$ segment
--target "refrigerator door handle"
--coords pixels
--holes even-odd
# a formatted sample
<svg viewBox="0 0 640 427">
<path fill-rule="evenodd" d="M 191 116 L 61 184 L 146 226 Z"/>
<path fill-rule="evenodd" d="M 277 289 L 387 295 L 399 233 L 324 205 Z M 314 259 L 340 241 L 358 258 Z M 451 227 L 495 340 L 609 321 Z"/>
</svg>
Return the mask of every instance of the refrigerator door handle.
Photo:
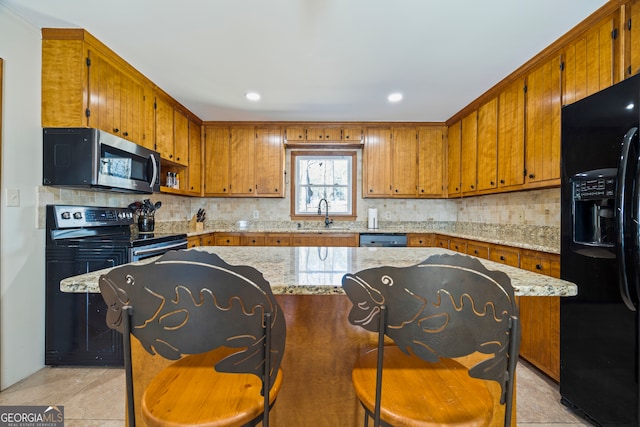
<svg viewBox="0 0 640 427">
<path fill-rule="evenodd" d="M 616 196 L 616 229 L 617 234 L 616 255 L 618 259 L 620 293 L 624 303 L 632 311 L 636 311 L 636 307 L 630 293 L 627 272 L 627 267 L 625 237 L 625 229 L 627 226 L 627 209 L 625 197 L 626 191 L 626 180 L 628 172 L 629 154 L 633 139 L 639 130 L 636 126 L 627 131 L 623 139 L 617 175 Z"/>
</svg>

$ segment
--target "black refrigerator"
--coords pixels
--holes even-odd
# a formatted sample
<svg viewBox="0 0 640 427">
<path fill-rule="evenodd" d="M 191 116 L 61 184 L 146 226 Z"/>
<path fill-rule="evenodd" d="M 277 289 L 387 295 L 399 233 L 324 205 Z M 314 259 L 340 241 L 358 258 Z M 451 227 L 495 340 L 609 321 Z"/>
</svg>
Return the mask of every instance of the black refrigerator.
<svg viewBox="0 0 640 427">
<path fill-rule="evenodd" d="M 637 75 L 577 102 L 562 108 L 561 193 L 561 277 L 578 285 L 578 296 L 561 298 L 560 327 L 560 391 L 562 402 L 597 425 L 608 426 L 639 426 L 638 343 L 638 312 L 640 289 L 640 205 L 640 151 L 638 133 L 640 118 L 640 76 Z"/>
</svg>

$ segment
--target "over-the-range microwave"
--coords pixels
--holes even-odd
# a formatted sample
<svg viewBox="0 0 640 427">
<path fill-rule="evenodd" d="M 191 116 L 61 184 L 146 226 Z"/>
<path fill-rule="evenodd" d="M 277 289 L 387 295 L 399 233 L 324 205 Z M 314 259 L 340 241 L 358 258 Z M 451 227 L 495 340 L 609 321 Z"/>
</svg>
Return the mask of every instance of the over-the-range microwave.
<svg viewBox="0 0 640 427">
<path fill-rule="evenodd" d="M 123 192 L 144 193 L 152 193 L 160 190 L 160 158 L 159 153 L 101 130 L 90 128 L 43 128 L 43 185 Z"/>
</svg>

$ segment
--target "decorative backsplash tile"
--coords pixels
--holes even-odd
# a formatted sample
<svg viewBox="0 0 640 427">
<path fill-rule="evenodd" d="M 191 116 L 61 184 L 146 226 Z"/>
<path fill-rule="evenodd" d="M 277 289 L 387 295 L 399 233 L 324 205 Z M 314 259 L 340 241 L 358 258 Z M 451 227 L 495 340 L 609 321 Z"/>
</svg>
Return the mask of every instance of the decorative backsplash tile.
<svg viewBox="0 0 640 427">
<path fill-rule="evenodd" d="M 377 208 L 380 228 L 387 230 L 446 231 L 466 235 L 553 247 L 559 247 L 560 219 L 560 189 L 549 189 L 508 193 L 457 199 L 358 199 L 357 221 L 348 225 L 353 229 L 366 229 L 368 208 Z M 229 228 L 234 228 L 238 221 L 247 221 L 250 227 L 255 230 L 266 227 L 284 230 L 295 230 L 299 221 L 291 221 L 289 215 L 290 199 L 230 198 L 193 198 L 158 193 L 149 195 L 122 194 L 96 191 L 74 190 L 40 186 L 38 193 L 38 225 L 44 229 L 46 204 L 65 204 L 125 207 L 137 200 L 141 201 L 147 198 L 153 202 L 162 201 L 162 208 L 156 212 L 156 228 L 160 231 L 188 231 L 188 221 L 201 208 L 205 209 L 207 217 L 207 226 L 229 224 Z M 320 226 L 320 222 L 306 221 L 303 227 Z M 254 218 L 254 211 L 258 211 L 258 218 Z"/>
</svg>

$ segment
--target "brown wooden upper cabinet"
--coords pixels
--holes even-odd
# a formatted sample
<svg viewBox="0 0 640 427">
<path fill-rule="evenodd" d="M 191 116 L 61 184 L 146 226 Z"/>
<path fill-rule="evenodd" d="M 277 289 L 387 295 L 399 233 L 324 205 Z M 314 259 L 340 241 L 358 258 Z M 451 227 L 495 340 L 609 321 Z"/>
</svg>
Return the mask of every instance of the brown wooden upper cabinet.
<svg viewBox="0 0 640 427">
<path fill-rule="evenodd" d="M 371 127 L 366 130 L 365 144 L 363 151 L 363 197 L 389 197 L 391 194 L 392 182 L 391 173 L 392 133 L 391 129 L 387 127 Z"/>
<path fill-rule="evenodd" d="M 562 103 L 566 105 L 572 103 L 612 85 L 614 81 L 614 49 L 617 36 L 617 18 L 614 14 L 605 18 L 589 29 L 586 33 L 570 43 L 563 49 L 564 65 L 562 84 Z"/>
<path fill-rule="evenodd" d="M 447 193 L 448 197 L 455 197 L 461 195 L 461 121 L 458 121 L 448 127 L 447 150 Z"/>
<path fill-rule="evenodd" d="M 189 154 L 188 181 L 187 192 L 191 195 L 198 196 L 202 196 L 202 152 L 203 154 L 202 143 L 201 126 L 193 121 L 191 119 L 188 124 L 189 142 Z"/>
<path fill-rule="evenodd" d="M 346 127 L 339 124 L 328 124 L 320 125 L 287 125 L 284 130 L 286 143 L 290 145 L 298 143 L 306 143 L 310 145 L 315 144 L 325 145 L 335 143 L 340 145 L 345 144 L 362 144 L 362 127 L 358 126 L 350 126 Z"/>
<path fill-rule="evenodd" d="M 277 125 L 271 126 L 236 125 L 228 126 L 205 125 L 205 149 L 204 158 L 205 182 L 204 195 L 212 197 L 224 197 L 228 196 L 243 197 L 284 197 L 284 156 L 283 133 L 282 127 Z"/>
<path fill-rule="evenodd" d="M 461 128 L 461 140 L 460 145 L 461 149 L 460 174 L 461 190 L 464 195 L 471 195 L 477 193 L 477 157 L 478 153 L 477 144 L 477 110 L 462 119 Z"/>
<path fill-rule="evenodd" d="M 523 78 L 514 81 L 499 94 L 498 107 L 498 138 L 497 142 L 498 156 L 498 188 L 523 185 L 524 181 L 524 147 L 525 141 L 524 136 L 525 106 L 525 83 Z"/>
<path fill-rule="evenodd" d="M 188 129 L 188 117 L 174 107 L 170 101 L 161 95 L 157 94 L 155 98 L 156 120 L 156 150 L 159 152 L 162 159 L 185 166 L 188 165 L 189 142 Z"/>
<path fill-rule="evenodd" d="M 82 29 L 59 29 L 43 28 L 42 33 L 42 83 L 41 126 L 46 127 L 93 127 L 119 136 L 149 148 L 154 148 L 153 124 L 154 118 L 148 106 L 153 105 L 152 84 L 99 41 Z"/>
<path fill-rule="evenodd" d="M 497 145 L 498 101 L 496 97 L 481 106 L 478 110 L 477 128 L 478 132 L 477 141 L 477 184 L 479 192 L 487 192 L 497 188 Z"/>
<path fill-rule="evenodd" d="M 551 183 L 560 185 L 560 152 L 561 144 L 560 137 L 561 125 L 560 121 L 561 113 L 561 57 L 557 56 L 539 66 L 527 75 L 526 108 L 525 183 L 530 186 L 541 183 L 547 185 Z"/>
<path fill-rule="evenodd" d="M 445 163 L 444 165 L 445 153 L 445 146 L 444 131 L 447 127 L 441 126 L 425 127 L 418 127 L 418 197 L 443 197 L 444 191 Z"/>
</svg>

